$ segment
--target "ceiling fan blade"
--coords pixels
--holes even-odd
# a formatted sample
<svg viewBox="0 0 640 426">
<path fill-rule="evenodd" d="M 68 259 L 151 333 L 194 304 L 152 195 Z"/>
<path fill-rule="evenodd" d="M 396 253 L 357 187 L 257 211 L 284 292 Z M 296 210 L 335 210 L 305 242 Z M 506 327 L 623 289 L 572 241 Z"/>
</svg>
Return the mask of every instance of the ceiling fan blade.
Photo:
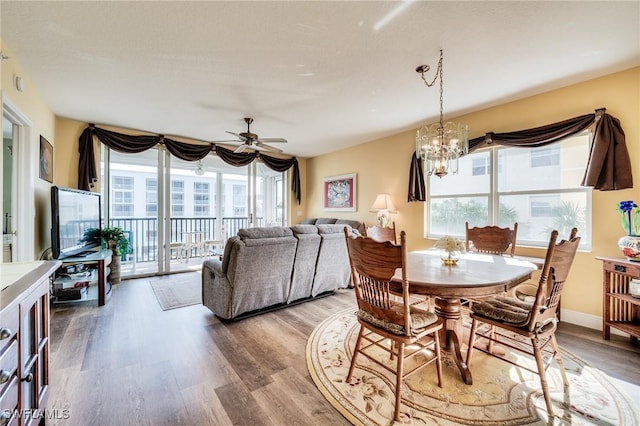
<svg viewBox="0 0 640 426">
<path fill-rule="evenodd" d="M 258 141 L 269 143 L 287 143 L 287 140 L 283 138 L 258 138 Z"/>
<path fill-rule="evenodd" d="M 270 146 L 263 143 L 259 140 L 254 144 L 257 146 L 265 150 L 277 153 L 281 153 L 283 152 L 281 149 Z"/>
<path fill-rule="evenodd" d="M 212 141 L 212 143 L 225 143 L 223 144 L 231 143 L 235 143 L 242 144 L 246 143 L 244 141 L 236 140 L 215 140 L 217 141 Z"/>
<path fill-rule="evenodd" d="M 237 133 L 236 133 L 229 131 L 225 131 L 228 133 L 233 135 L 237 137 L 243 142 L 247 140 L 247 138 Z"/>
<path fill-rule="evenodd" d="M 234 153 L 240 153 L 245 151 L 249 146 L 245 144 L 242 144 L 234 150 Z"/>
</svg>

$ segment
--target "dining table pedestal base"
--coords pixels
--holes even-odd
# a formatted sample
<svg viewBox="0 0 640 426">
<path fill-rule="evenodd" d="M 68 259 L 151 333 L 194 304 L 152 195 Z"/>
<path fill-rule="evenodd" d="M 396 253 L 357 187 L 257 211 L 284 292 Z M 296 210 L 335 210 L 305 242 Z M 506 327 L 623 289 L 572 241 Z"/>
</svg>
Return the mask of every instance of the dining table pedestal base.
<svg viewBox="0 0 640 426">
<path fill-rule="evenodd" d="M 440 331 L 440 340 L 442 343 L 442 348 L 452 353 L 457 366 L 460 371 L 464 383 L 470 385 L 473 383 L 471 372 L 466 363 L 461 352 L 461 338 L 464 342 L 463 325 L 461 311 L 462 304 L 460 298 L 447 298 L 435 297 L 435 312 L 443 322 L 443 327 Z"/>
</svg>

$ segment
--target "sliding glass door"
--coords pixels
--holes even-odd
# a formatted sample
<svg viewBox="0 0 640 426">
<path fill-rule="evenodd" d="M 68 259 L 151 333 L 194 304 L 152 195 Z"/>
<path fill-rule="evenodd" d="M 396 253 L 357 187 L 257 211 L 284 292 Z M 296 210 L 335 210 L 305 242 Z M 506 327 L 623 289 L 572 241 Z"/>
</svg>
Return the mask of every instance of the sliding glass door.
<svg viewBox="0 0 640 426">
<path fill-rule="evenodd" d="M 286 173 L 274 172 L 258 160 L 245 168 L 230 166 L 213 154 L 198 162 L 188 162 L 169 155 L 162 147 L 137 154 L 123 154 L 108 150 L 104 151 L 102 167 L 103 173 L 103 211 L 108 225 L 122 227 L 130 238 L 130 253 L 122 254 L 123 276 L 136 276 L 199 269 L 203 260 L 220 254 L 227 238 L 234 235 L 243 227 L 286 225 L 285 211 L 286 199 Z"/>
</svg>

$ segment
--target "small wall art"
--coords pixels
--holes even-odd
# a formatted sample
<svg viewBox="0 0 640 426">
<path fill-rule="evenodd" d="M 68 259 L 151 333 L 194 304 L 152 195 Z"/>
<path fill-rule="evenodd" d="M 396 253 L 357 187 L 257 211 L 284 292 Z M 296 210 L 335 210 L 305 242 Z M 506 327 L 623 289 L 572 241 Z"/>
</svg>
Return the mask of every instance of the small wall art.
<svg viewBox="0 0 640 426">
<path fill-rule="evenodd" d="M 357 211 L 356 200 L 356 173 L 352 173 L 342 175 L 327 177 L 323 179 L 323 209 L 326 211 Z"/>
<path fill-rule="evenodd" d="M 42 136 L 40 136 L 40 152 L 39 173 L 39 177 L 53 184 L 53 148 L 51 144 Z"/>
</svg>

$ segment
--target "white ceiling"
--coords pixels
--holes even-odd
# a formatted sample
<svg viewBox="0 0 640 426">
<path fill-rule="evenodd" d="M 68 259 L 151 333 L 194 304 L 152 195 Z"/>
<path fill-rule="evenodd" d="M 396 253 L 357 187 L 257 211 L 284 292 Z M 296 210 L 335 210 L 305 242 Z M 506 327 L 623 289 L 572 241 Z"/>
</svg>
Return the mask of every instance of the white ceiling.
<svg viewBox="0 0 640 426">
<path fill-rule="evenodd" d="M 441 47 L 444 51 L 444 119 L 640 65 L 640 1 L 566 2 L 547 1 L 453 2 L 317 1 L 93 2 L 14 2 L 0 1 L 1 37 L 56 115 L 99 124 L 210 141 L 231 139 L 225 131 L 245 132 L 244 116 L 255 117 L 251 130 L 263 137 L 286 137 L 285 153 L 300 156 L 313 156 L 405 131 L 438 120 L 438 87 L 427 88 L 414 69 L 421 64 L 429 64 L 434 72 Z M 379 29 L 375 26 L 402 4 L 404 8 Z"/>
</svg>

